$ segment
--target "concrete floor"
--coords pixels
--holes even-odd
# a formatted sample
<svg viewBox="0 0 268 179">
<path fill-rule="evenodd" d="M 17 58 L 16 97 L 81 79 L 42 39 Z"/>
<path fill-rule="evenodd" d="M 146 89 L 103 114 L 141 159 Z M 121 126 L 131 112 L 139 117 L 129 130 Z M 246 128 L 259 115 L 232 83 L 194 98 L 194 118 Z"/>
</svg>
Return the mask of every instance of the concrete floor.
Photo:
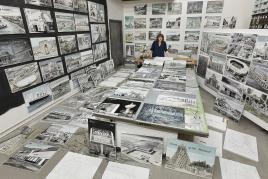
<svg viewBox="0 0 268 179">
<path fill-rule="evenodd" d="M 232 121 L 229 121 L 228 128 L 252 135 L 257 137 L 259 156 L 259 162 L 257 163 L 239 156 L 223 150 L 223 158 L 228 159 L 255 166 L 257 169 L 261 178 L 264 179 L 268 179 L 268 151 L 268 133 L 250 121 L 246 119 L 241 119 L 240 123 L 236 123 Z M 64 155 L 67 151 L 62 149 L 62 150 L 58 152 L 56 156 L 55 156 L 42 168 L 40 172 L 31 172 L 15 168 L 4 166 L 0 166 L 0 179 L 44 179 L 48 174 L 60 160 Z M 193 176 L 186 174 L 165 169 L 162 167 L 151 166 L 150 179 L 197 179 L 200 177 Z M 221 115 L 213 110 L 214 97 L 201 89 L 201 95 L 204 103 L 205 111 L 212 114 Z M 217 157 L 214 173 L 213 179 L 221 179 L 221 174 L 219 161 Z M 93 179 L 101 179 L 102 174 L 107 166 L 107 161 L 103 161 L 101 166 Z M 8 158 L 8 156 L 0 155 L 0 164 L 4 163 Z"/>
</svg>

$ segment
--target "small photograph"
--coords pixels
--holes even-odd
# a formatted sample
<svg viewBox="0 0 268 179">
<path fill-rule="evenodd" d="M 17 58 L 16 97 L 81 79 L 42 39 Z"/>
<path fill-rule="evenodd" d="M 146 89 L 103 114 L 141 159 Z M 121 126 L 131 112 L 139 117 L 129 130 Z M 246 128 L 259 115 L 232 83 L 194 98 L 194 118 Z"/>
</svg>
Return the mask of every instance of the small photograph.
<svg viewBox="0 0 268 179">
<path fill-rule="evenodd" d="M 133 100 L 138 101 L 144 101 L 145 97 L 146 97 L 149 91 L 148 89 L 144 88 L 131 88 L 125 87 L 121 87 L 117 89 L 116 89 L 113 95 L 113 97 L 117 98 Z"/>
<path fill-rule="evenodd" d="M 92 78 L 91 75 L 85 74 L 83 75 L 78 78 L 78 82 L 81 90 L 83 94 L 84 93 L 88 91 L 94 87 L 95 86 Z"/>
<path fill-rule="evenodd" d="M 223 27 L 221 28 L 226 29 L 235 29 L 237 21 L 237 17 L 233 16 L 231 17 L 225 17 L 223 20 Z"/>
<path fill-rule="evenodd" d="M 52 93 L 50 88 L 48 84 L 44 84 L 40 86 L 39 86 L 27 91 L 22 93 L 23 95 L 24 100 L 27 106 L 28 112 L 30 113 L 44 105 L 52 101 Z"/>
<path fill-rule="evenodd" d="M 60 50 L 60 54 L 63 55 L 75 52 L 77 51 L 76 40 L 76 39 L 75 35 L 66 35 L 64 36 L 58 36 L 58 41 Z"/>
<path fill-rule="evenodd" d="M 77 34 L 78 48 L 79 50 L 83 50 L 86 49 L 91 48 L 91 37 L 90 33 L 86 33 L 84 34 Z"/>
<path fill-rule="evenodd" d="M 163 18 L 150 18 L 150 26 L 148 26 L 152 29 L 162 29 L 162 24 Z"/>
<path fill-rule="evenodd" d="M 97 13 L 98 17 L 98 22 L 103 23 L 105 23 L 105 19 L 106 21 L 105 16 L 105 10 L 104 5 L 100 4 L 98 4 L 98 12 L 97 10 L 98 14 Z"/>
<path fill-rule="evenodd" d="M 104 23 L 105 21 L 105 10 L 104 5 L 88 1 L 88 2 L 89 18 L 90 22 L 97 22 Z"/>
<path fill-rule="evenodd" d="M 71 108 L 63 107 L 56 107 L 58 108 L 54 109 L 45 116 L 42 120 L 49 123 L 58 124 L 66 124 L 70 122 L 75 116 L 77 116 L 76 110 Z"/>
<path fill-rule="evenodd" d="M 30 41 L 27 39 L 11 39 L 9 40 L 0 40 L 0 67 L 12 65 L 17 64 L 24 62 L 33 60 L 33 54 L 31 48 Z"/>
<path fill-rule="evenodd" d="M 161 31 L 149 31 L 149 40 L 154 40 L 152 41 L 156 40 L 157 36 L 157 35 L 161 33 Z"/>
<path fill-rule="evenodd" d="M 96 43 L 100 42 L 105 41 L 107 40 L 106 33 L 106 25 L 104 24 L 91 24 L 91 29 L 92 39 L 92 43 Z"/>
<path fill-rule="evenodd" d="M 185 42 L 199 42 L 200 36 L 200 31 L 185 31 Z"/>
<path fill-rule="evenodd" d="M 182 3 L 180 2 L 169 2 L 167 6 L 167 14 L 170 15 L 175 15 L 182 14 Z"/>
<path fill-rule="evenodd" d="M 60 76 L 64 75 L 64 69 L 61 57 L 57 58 L 55 58 L 48 60 L 39 62 L 40 69 L 43 81 L 44 82 L 48 81 Z"/>
<path fill-rule="evenodd" d="M 145 43 L 135 43 L 135 52 L 139 52 L 142 53 L 147 49 L 147 44 Z"/>
<path fill-rule="evenodd" d="M 28 27 L 29 32 L 32 33 L 46 33 L 53 32 L 55 31 L 54 26 L 54 22 L 51 16 L 51 12 L 49 11 L 33 9 L 24 9 L 26 19 Z"/>
<path fill-rule="evenodd" d="M 75 25 L 76 31 L 89 31 L 89 25 L 88 16 L 86 15 L 74 14 Z"/>
<path fill-rule="evenodd" d="M 181 19 L 181 17 L 176 17 L 178 18 L 174 17 L 176 18 L 168 18 L 166 22 L 166 28 L 169 29 L 180 29 Z"/>
<path fill-rule="evenodd" d="M 134 33 L 132 32 L 125 32 L 125 35 L 126 43 L 133 43 L 134 41 Z"/>
<path fill-rule="evenodd" d="M 228 49 L 229 44 L 231 41 L 231 34 L 223 33 L 218 34 L 216 33 L 203 33 L 203 38 L 201 46 L 201 51 L 202 51 L 206 53 L 215 52 L 223 54 L 226 54 Z"/>
<path fill-rule="evenodd" d="M 79 70 L 74 72 L 70 74 L 70 76 L 72 84 L 72 88 L 75 89 L 79 88 L 80 86 L 79 87 L 79 83 L 78 79 L 84 75 L 85 73 L 86 75 L 85 69 L 81 69 Z"/>
<path fill-rule="evenodd" d="M 146 41 L 147 37 L 146 39 L 146 32 L 144 31 L 135 31 L 134 36 L 134 40 L 137 41 Z"/>
<path fill-rule="evenodd" d="M 251 62 L 237 58 L 232 57 L 228 56 L 227 57 L 227 58 L 224 71 L 224 76 L 225 76 L 238 81 L 242 83 L 244 83 L 249 72 L 250 68 L 249 69 L 250 63 Z"/>
<path fill-rule="evenodd" d="M 55 15 L 57 24 L 58 32 L 74 32 L 76 30 L 74 16 L 73 14 L 69 13 L 55 12 Z"/>
<path fill-rule="evenodd" d="M 167 160 L 165 167 L 169 169 L 178 171 L 186 173 L 200 177 L 211 179 L 213 175 L 213 169 L 215 164 L 216 152 L 216 148 L 210 147 L 205 145 L 174 139 L 168 141 L 167 148 L 167 152 L 166 156 Z"/>
<path fill-rule="evenodd" d="M 198 44 L 185 44 L 184 49 L 184 50 L 188 50 L 191 51 L 192 54 L 197 55 L 198 53 Z"/>
<path fill-rule="evenodd" d="M 222 77 L 222 75 L 217 73 L 213 71 L 208 69 L 206 73 L 205 80 L 205 85 L 209 88 L 216 92 L 218 92 L 218 91 L 220 88 Z"/>
<path fill-rule="evenodd" d="M 202 14 L 203 5 L 203 1 L 191 1 L 189 2 L 188 3 L 187 10 L 187 14 Z"/>
<path fill-rule="evenodd" d="M 240 102 L 244 102 L 243 95 L 245 90 L 245 86 L 244 85 L 240 83 L 225 77 L 223 77 L 221 81 L 221 84 L 219 92 L 220 93 L 224 95 L 229 99 L 233 100 L 234 101 Z"/>
<path fill-rule="evenodd" d="M 167 8 L 166 3 L 153 3 L 152 6 L 152 15 L 165 15 L 166 14 L 166 10 Z"/>
<path fill-rule="evenodd" d="M 125 16 L 125 29 L 134 29 L 134 16 Z"/>
<path fill-rule="evenodd" d="M 180 41 L 180 32 L 178 31 L 170 31 L 166 32 L 166 41 Z"/>
<path fill-rule="evenodd" d="M 253 53 L 253 59 L 260 60 L 266 60 L 267 62 L 268 58 L 268 37 L 266 36 L 258 36 L 256 42 L 255 47 Z"/>
<path fill-rule="evenodd" d="M 128 158 L 136 162 L 144 164 L 154 165 L 161 166 L 162 162 L 162 157 L 164 149 L 164 143 L 163 138 L 154 137 L 150 136 L 139 135 L 126 133 L 121 133 L 120 138 L 121 136 L 121 152 L 123 156 Z"/>
<path fill-rule="evenodd" d="M 86 51 L 80 52 L 81 58 L 81 63 L 83 67 L 87 66 L 93 63 L 94 61 L 93 55 L 93 51 L 92 50 L 88 50 Z"/>
<path fill-rule="evenodd" d="M 42 82 L 40 74 L 37 63 L 31 63 L 27 64 L 5 69 L 5 73 L 12 93 L 14 93 L 30 87 L 38 84 Z"/>
<path fill-rule="evenodd" d="M 73 0 L 53 0 L 54 8 L 68 10 L 74 10 L 73 4 Z"/>
<path fill-rule="evenodd" d="M 268 61 L 258 60 L 253 60 L 251 64 L 250 71 L 249 69 L 249 74 L 247 78 L 246 84 L 258 90 L 268 94 L 268 80 L 267 82 L 268 76 Z"/>
<path fill-rule="evenodd" d="M 39 60 L 49 58 L 55 57 L 59 55 L 58 52 L 57 48 L 56 41 L 55 37 L 37 37 L 35 38 L 30 38 L 31 43 L 34 56 L 35 60 Z"/>
<path fill-rule="evenodd" d="M 214 0 L 212 1 L 208 1 L 207 6 L 206 13 L 221 13 L 223 12 L 224 0 L 218 0 L 214 1 Z"/>
<path fill-rule="evenodd" d="M 200 29 L 201 27 L 201 25 L 202 17 L 187 17 L 187 21 L 186 28 L 189 29 Z"/>
<path fill-rule="evenodd" d="M 137 29 L 145 29 L 146 27 L 146 18 L 134 18 L 134 28 Z"/>
<path fill-rule="evenodd" d="M 225 65 L 226 59 L 226 55 L 218 53 L 212 52 L 209 55 L 209 57 L 208 68 L 218 73 L 223 74 L 223 70 Z"/>
<path fill-rule="evenodd" d="M 51 7 L 52 5 L 52 0 L 25 0 L 25 4 L 29 4 L 39 6 L 44 6 L 47 7 L 45 6 Z"/>
<path fill-rule="evenodd" d="M 54 81 L 50 82 L 50 85 L 49 83 L 52 92 L 53 100 L 55 100 L 63 96 L 71 91 L 71 85 L 70 87 L 69 77 L 67 76 L 60 78 Z"/>
<path fill-rule="evenodd" d="M 67 70 L 68 74 L 69 73 L 82 67 L 83 67 L 81 61 L 81 53 L 79 52 L 77 53 L 76 53 L 65 56 L 65 62 Z"/>
<path fill-rule="evenodd" d="M 221 16 L 207 16 L 205 17 L 204 28 L 211 28 L 209 29 L 219 28 L 221 23 Z"/>
<path fill-rule="evenodd" d="M 154 88 L 158 89 L 167 90 L 175 91 L 184 92 L 186 91 L 186 83 L 182 82 L 178 83 L 180 82 L 173 82 L 161 80 L 157 80 L 155 84 Z"/>
<path fill-rule="evenodd" d="M 73 4 L 74 10 L 79 12 L 83 12 L 87 13 L 88 12 L 87 1 L 88 0 L 73 0 Z"/>
<path fill-rule="evenodd" d="M 147 15 L 147 4 L 141 4 L 139 5 L 135 5 L 134 8 L 134 14 L 137 15 Z"/>
<path fill-rule="evenodd" d="M 104 43 L 94 44 L 92 48 L 93 49 L 94 59 L 95 62 L 98 61 L 108 58 L 107 44 L 105 41 Z"/>
<path fill-rule="evenodd" d="M 126 45 L 126 56 L 129 57 L 134 57 L 135 55 L 135 50 L 134 52 L 135 46 L 136 45 Z"/>
<path fill-rule="evenodd" d="M 34 140 L 27 142 L 19 151 L 7 160 L 4 164 L 5 165 L 31 171 L 37 171 L 41 169 L 53 156 L 57 151 L 59 147 L 53 144 L 49 144 L 45 142 L 37 140 Z"/>
<path fill-rule="evenodd" d="M 24 24 L 23 21 L 21 14 L 20 8 L 15 7 L 5 6 L 0 5 L 0 34 L 25 34 Z"/>
<path fill-rule="evenodd" d="M 208 64 L 209 58 L 208 56 L 201 55 L 199 54 L 198 62 L 197 71 L 197 75 L 203 78 L 205 78 Z"/>
</svg>

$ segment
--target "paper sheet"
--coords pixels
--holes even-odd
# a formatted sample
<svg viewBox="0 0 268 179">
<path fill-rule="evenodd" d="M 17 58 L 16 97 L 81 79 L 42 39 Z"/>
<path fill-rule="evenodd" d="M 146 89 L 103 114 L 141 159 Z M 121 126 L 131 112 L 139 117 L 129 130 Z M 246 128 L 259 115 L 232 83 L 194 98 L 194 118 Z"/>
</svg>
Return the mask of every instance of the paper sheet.
<svg viewBox="0 0 268 179">
<path fill-rule="evenodd" d="M 227 127 L 227 123 L 225 118 L 218 116 L 206 113 L 205 114 L 208 126 L 211 128 L 216 129 L 222 132 L 225 132 Z"/>
</svg>

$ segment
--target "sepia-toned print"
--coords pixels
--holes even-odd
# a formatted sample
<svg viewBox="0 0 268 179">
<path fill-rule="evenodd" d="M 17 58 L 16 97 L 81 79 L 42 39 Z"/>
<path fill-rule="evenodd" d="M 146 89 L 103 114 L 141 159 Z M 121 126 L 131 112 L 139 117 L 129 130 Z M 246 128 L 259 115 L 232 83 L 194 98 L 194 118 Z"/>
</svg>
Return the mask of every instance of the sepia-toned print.
<svg viewBox="0 0 268 179">
<path fill-rule="evenodd" d="M 78 48 L 79 50 L 83 50 L 86 49 L 91 48 L 91 37 L 90 33 L 86 33 L 84 34 L 77 34 Z"/>
<path fill-rule="evenodd" d="M 59 56 L 59 58 L 56 58 L 40 62 L 39 63 L 40 68 L 42 77 L 44 82 L 48 81 L 60 76 L 64 75 L 64 70 L 62 60 Z"/>
<path fill-rule="evenodd" d="M 97 61 L 102 60 L 108 57 L 107 47 L 107 43 L 105 41 L 104 43 L 94 44 L 92 48 L 93 50 L 94 57 L 94 61 Z"/>
<path fill-rule="evenodd" d="M 53 0 L 54 6 L 54 8 L 68 10 L 74 10 L 73 4 L 73 0 Z"/>
<path fill-rule="evenodd" d="M 147 4 L 142 4 L 140 5 L 135 5 L 134 8 L 134 14 L 137 15 L 147 15 Z"/>
<path fill-rule="evenodd" d="M 192 1 L 188 2 L 187 10 L 187 14 L 200 14 L 202 13 L 203 5 L 203 1 Z"/>
<path fill-rule="evenodd" d="M 146 27 L 146 18 L 134 18 L 134 28 L 137 29 L 145 29 Z"/>
<path fill-rule="evenodd" d="M 170 15 L 177 15 L 182 13 L 182 3 L 180 2 L 170 2 L 168 3 L 167 14 Z"/>
<path fill-rule="evenodd" d="M 40 37 L 36 38 L 31 38 L 31 43 L 35 60 L 39 60 L 47 58 L 55 57 L 58 56 L 58 52 L 57 48 L 56 41 L 55 37 Z"/>
<path fill-rule="evenodd" d="M 150 18 L 150 23 L 149 27 L 152 29 L 155 29 L 153 28 L 157 29 L 161 29 L 162 27 L 163 18 Z"/>
<path fill-rule="evenodd" d="M 107 31 L 106 33 L 106 25 L 104 24 L 91 24 L 91 29 L 92 39 L 92 43 L 96 43 L 100 42 L 105 41 L 107 40 L 106 35 Z"/>
<path fill-rule="evenodd" d="M 156 3 L 152 4 L 152 15 L 165 15 L 166 14 L 166 10 L 167 8 L 166 3 Z"/>
<path fill-rule="evenodd" d="M 48 6 L 48 7 L 52 6 L 52 0 L 25 0 L 25 4 L 29 4 L 39 6 Z"/>
<path fill-rule="evenodd" d="M 75 28 L 75 24 L 74 15 L 70 13 L 55 12 L 55 15 L 57 24 L 58 32 L 72 32 L 76 30 Z"/>
<path fill-rule="evenodd" d="M 76 31 L 89 31 L 89 25 L 88 16 L 84 15 L 76 14 L 74 14 L 75 25 Z"/>
<path fill-rule="evenodd" d="M 82 67 L 81 58 L 81 54 L 79 53 L 75 53 L 70 55 L 65 56 L 65 60 L 67 71 L 68 73 L 78 69 Z"/>
<path fill-rule="evenodd" d="M 133 29 L 134 27 L 134 16 L 125 16 L 125 29 Z"/>
<path fill-rule="evenodd" d="M 58 41 L 60 49 L 61 56 L 62 55 L 67 54 L 77 51 L 76 40 L 76 39 L 75 35 L 67 35 L 65 36 L 58 36 Z"/>
<path fill-rule="evenodd" d="M 224 0 L 214 0 L 212 1 L 208 1 L 207 6 L 206 13 L 221 13 L 223 12 Z"/>
<path fill-rule="evenodd" d="M 187 21 L 186 28 L 189 29 L 197 29 L 201 28 L 201 25 L 202 17 L 187 17 Z"/>
</svg>

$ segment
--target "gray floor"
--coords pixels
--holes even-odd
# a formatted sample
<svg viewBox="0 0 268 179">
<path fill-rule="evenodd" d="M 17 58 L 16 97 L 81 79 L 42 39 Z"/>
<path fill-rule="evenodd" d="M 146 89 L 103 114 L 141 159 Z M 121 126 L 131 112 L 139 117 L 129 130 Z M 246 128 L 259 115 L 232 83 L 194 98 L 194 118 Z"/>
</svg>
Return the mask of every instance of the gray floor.
<svg viewBox="0 0 268 179">
<path fill-rule="evenodd" d="M 251 165 L 256 166 L 260 176 L 263 179 L 268 179 L 268 169 L 267 171 L 268 163 L 268 133 L 260 128 L 250 121 L 246 119 L 242 119 L 238 124 L 229 120 L 228 126 L 229 128 L 252 135 L 257 137 L 258 146 L 259 154 L 259 162 L 257 163 L 223 150 L 223 157 L 227 159 L 234 160 L 242 163 Z M 60 160 L 64 155 L 67 151 L 62 150 L 57 153 L 57 155 L 45 165 L 39 173 L 35 173 L 10 167 L 4 166 L 0 166 L 0 179 L 44 179 L 47 175 Z M 195 179 L 200 178 L 193 176 L 182 173 L 176 172 L 162 168 L 153 166 L 151 169 L 151 174 L 150 179 Z M 213 110 L 214 97 L 201 89 L 201 94 L 204 103 L 205 111 L 212 114 L 221 115 Z M 221 179 L 221 175 L 219 161 L 217 157 L 214 173 L 214 179 Z M 100 179 L 103 172 L 108 163 L 104 160 L 96 175 L 93 179 Z M 6 161 L 8 157 L 0 154 L 0 164 Z"/>
</svg>

